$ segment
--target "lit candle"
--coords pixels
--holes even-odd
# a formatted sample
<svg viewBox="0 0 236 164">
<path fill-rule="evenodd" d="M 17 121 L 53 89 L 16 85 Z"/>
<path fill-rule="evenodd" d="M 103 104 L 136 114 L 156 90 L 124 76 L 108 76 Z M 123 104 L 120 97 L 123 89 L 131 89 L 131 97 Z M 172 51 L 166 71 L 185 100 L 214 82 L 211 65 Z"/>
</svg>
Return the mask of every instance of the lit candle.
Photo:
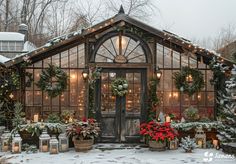
<svg viewBox="0 0 236 164">
<path fill-rule="evenodd" d="M 48 146 L 47 145 L 43 145 L 42 148 L 42 152 L 47 152 L 48 150 Z"/>
<path fill-rule="evenodd" d="M 218 140 L 216 138 L 215 140 L 214 138 L 213 143 L 214 148 L 217 148 L 218 144 Z"/>
<path fill-rule="evenodd" d="M 34 122 L 38 122 L 39 118 L 39 116 L 40 115 L 36 114 L 34 116 Z"/>
<path fill-rule="evenodd" d="M 70 117 L 69 119 L 69 123 L 72 123 L 73 122 L 73 118 Z"/>
<path fill-rule="evenodd" d="M 67 149 L 67 144 L 62 144 L 61 146 L 61 150 L 64 151 L 68 150 Z"/>
<path fill-rule="evenodd" d="M 2 148 L 3 153 L 4 152 L 7 152 L 8 150 L 8 145 L 4 145 Z"/>
<path fill-rule="evenodd" d="M 197 144 L 201 149 L 203 144 L 202 140 L 198 140 Z"/>
<path fill-rule="evenodd" d="M 19 146 L 15 145 L 13 151 L 14 153 L 18 153 L 19 151 Z"/>
<path fill-rule="evenodd" d="M 57 149 L 55 148 L 51 148 L 51 149 L 50 153 L 53 154 L 57 154 Z"/>
<path fill-rule="evenodd" d="M 171 120 L 170 116 L 166 116 L 166 122 L 171 122 Z"/>
</svg>

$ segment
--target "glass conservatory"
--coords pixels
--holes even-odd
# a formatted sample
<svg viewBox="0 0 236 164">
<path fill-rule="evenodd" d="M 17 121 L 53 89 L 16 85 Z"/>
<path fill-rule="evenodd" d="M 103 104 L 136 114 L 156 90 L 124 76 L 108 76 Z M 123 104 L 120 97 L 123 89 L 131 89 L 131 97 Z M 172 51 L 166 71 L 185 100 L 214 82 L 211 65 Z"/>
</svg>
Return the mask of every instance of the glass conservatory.
<svg viewBox="0 0 236 164">
<path fill-rule="evenodd" d="M 32 82 L 30 86 L 23 87 L 20 93 L 16 97 L 24 104 L 27 119 L 32 119 L 37 115 L 39 121 L 47 118 L 49 114 L 54 113 L 59 115 L 65 111 L 72 111 L 74 119 L 81 119 L 84 117 L 90 117 L 91 112 L 101 125 L 101 134 L 100 141 L 118 142 L 135 141 L 140 139 L 139 132 L 139 125 L 148 118 L 148 110 L 150 94 L 149 82 L 157 77 L 157 70 L 160 71 L 156 93 L 159 102 L 157 106 L 157 113 L 162 112 L 166 114 L 175 114 L 175 120 L 181 120 L 184 110 L 191 106 L 198 109 L 201 118 L 214 119 L 214 98 L 215 96 L 214 87 L 210 82 L 213 75 L 209 65 L 210 60 L 216 55 L 209 51 L 194 45 L 189 41 L 169 32 L 158 30 L 130 17 L 122 12 L 113 17 L 98 24 L 83 30 L 79 33 L 73 33 L 52 39 L 44 46 L 38 49 L 7 63 L 9 67 L 23 63 L 25 56 L 32 62 L 24 68 L 23 73 L 32 74 Z M 54 96 L 50 96 L 46 91 L 39 87 L 38 82 L 47 69 L 51 65 L 56 66 L 61 70 L 67 74 L 66 89 Z M 177 88 L 173 78 L 174 73 L 181 71 L 184 66 L 201 72 L 203 76 L 203 85 L 199 91 L 189 95 Z M 126 93 L 121 96 L 114 94 L 114 83 L 117 79 L 121 79 L 127 83 L 116 90 L 120 94 L 122 90 Z M 57 87 L 58 79 L 54 76 L 48 81 L 53 89 Z M 22 76 L 22 80 L 26 82 L 29 81 L 27 77 Z"/>
</svg>

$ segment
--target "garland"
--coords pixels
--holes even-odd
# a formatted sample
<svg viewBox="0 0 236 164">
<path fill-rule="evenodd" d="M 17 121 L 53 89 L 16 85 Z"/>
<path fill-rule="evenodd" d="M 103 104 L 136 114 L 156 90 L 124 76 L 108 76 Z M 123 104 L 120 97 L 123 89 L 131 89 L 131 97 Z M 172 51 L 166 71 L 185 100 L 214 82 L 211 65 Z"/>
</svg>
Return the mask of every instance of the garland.
<svg viewBox="0 0 236 164">
<path fill-rule="evenodd" d="M 100 77 L 102 69 L 102 68 L 94 67 L 96 68 L 91 68 L 90 72 L 91 76 L 89 78 L 89 101 L 88 110 L 89 110 L 88 114 L 88 118 L 95 118 L 95 113 L 96 113 L 94 109 L 95 109 L 95 89 L 96 81 L 101 78 Z"/>
<path fill-rule="evenodd" d="M 27 132 L 32 134 L 32 136 L 35 135 L 39 136 L 44 129 L 46 129 L 52 132 L 58 133 L 65 132 L 67 126 L 66 124 L 56 123 L 52 123 L 36 122 L 38 123 L 34 123 L 19 125 L 19 129 L 15 128 L 13 129 L 11 133 L 13 133 L 23 131 L 27 131 Z"/>
<path fill-rule="evenodd" d="M 198 70 L 191 68 L 187 67 L 183 67 L 181 71 L 179 72 L 174 73 L 173 78 L 175 82 L 176 88 L 182 92 L 183 92 L 191 96 L 195 93 L 201 90 L 204 86 L 203 74 Z M 186 78 L 191 75 L 193 81 L 190 86 L 189 82 L 185 80 L 187 79 Z"/>
<path fill-rule="evenodd" d="M 222 128 L 223 125 L 222 122 L 214 121 L 212 122 L 190 122 L 176 123 L 172 123 L 171 126 L 176 129 L 179 130 L 184 131 L 188 131 L 192 129 L 196 129 L 198 127 L 203 127 L 201 128 L 209 130 L 213 129 L 217 129 L 215 130 Z"/>
<path fill-rule="evenodd" d="M 118 78 L 114 80 L 111 84 L 112 93 L 114 96 L 118 96 L 122 97 L 125 96 L 128 92 L 128 83 L 126 79 L 120 78 Z"/>
<path fill-rule="evenodd" d="M 47 92 L 50 97 L 55 97 L 61 94 L 67 87 L 67 82 L 68 78 L 67 74 L 63 70 L 56 66 L 50 65 L 49 63 L 49 67 L 42 71 L 42 74 L 40 75 L 40 79 L 37 84 L 38 87 L 43 91 Z M 52 78 L 56 79 L 54 80 L 56 81 L 52 81 Z M 52 84 L 55 83 L 55 85 Z"/>
<path fill-rule="evenodd" d="M 150 80 L 149 84 L 148 105 L 148 121 L 150 121 L 156 119 L 157 110 L 158 108 L 159 98 L 158 98 L 156 93 L 157 89 L 157 85 L 159 84 L 159 80 L 153 78 L 153 79 Z"/>
</svg>

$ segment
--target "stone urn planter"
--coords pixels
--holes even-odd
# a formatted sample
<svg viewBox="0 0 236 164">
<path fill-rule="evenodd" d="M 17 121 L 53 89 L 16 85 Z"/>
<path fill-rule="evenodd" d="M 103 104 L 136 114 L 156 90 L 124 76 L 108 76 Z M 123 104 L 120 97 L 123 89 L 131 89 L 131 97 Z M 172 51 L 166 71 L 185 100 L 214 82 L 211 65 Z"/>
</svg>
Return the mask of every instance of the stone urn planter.
<svg viewBox="0 0 236 164">
<path fill-rule="evenodd" d="M 73 138 L 74 145 L 75 149 L 76 152 L 87 151 L 92 149 L 92 144 L 93 146 L 94 141 L 93 139 L 89 139 L 83 140 Z"/>
<path fill-rule="evenodd" d="M 149 149 L 152 151 L 165 151 L 166 149 L 166 141 L 162 142 L 152 141 L 153 140 L 149 141 Z"/>
</svg>

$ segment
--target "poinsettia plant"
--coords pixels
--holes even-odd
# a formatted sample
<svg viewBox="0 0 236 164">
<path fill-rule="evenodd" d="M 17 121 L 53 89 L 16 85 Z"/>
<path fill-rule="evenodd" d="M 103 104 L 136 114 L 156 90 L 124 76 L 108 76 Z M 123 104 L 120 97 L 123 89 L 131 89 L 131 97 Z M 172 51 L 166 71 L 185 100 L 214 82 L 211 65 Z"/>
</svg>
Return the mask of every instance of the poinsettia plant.
<svg viewBox="0 0 236 164">
<path fill-rule="evenodd" d="M 170 123 L 167 122 L 163 123 L 161 123 L 153 120 L 147 123 L 142 123 L 140 126 L 140 135 L 141 135 L 145 136 L 146 139 L 159 142 L 169 141 L 175 139 L 177 136 L 178 135 L 176 130 L 171 127 Z"/>
<path fill-rule="evenodd" d="M 85 118 L 81 121 L 75 122 L 68 126 L 66 130 L 68 136 L 72 136 L 74 139 L 78 139 L 83 140 L 93 139 L 97 137 L 98 137 L 100 129 L 96 120 L 92 118 L 87 119 Z"/>
</svg>

